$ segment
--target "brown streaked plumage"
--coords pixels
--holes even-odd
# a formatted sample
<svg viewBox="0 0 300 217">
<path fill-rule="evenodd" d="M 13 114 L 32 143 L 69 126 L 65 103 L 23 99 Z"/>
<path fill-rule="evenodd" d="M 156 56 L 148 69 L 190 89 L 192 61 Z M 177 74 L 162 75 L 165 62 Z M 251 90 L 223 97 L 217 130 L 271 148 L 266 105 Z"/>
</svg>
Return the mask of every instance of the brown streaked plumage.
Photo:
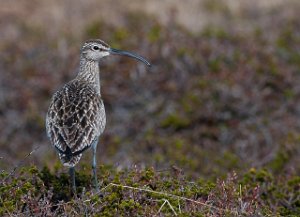
<svg viewBox="0 0 300 217">
<path fill-rule="evenodd" d="M 96 187 L 99 191 L 96 173 L 96 149 L 99 136 L 103 133 L 106 122 L 106 118 L 104 106 L 101 96 L 100 87 L 99 62 L 102 58 L 111 54 L 123 55 L 135 58 L 150 66 L 150 63 L 140 56 L 136 54 L 111 48 L 106 43 L 98 39 L 86 41 L 81 48 L 79 72 L 75 79 L 67 83 L 53 95 L 46 118 L 46 126 L 47 134 L 58 153 L 60 159 L 64 166 L 70 167 L 70 173 L 73 193 L 76 191 L 75 180 L 75 172 L 74 167 L 80 160 L 84 151 L 91 147 L 93 150 L 93 174 Z"/>
<path fill-rule="evenodd" d="M 90 147 L 96 140 L 104 130 L 106 121 L 104 106 L 101 97 L 88 82 L 78 80 L 74 80 L 64 85 L 62 89 L 55 93 L 51 102 L 47 116 L 47 131 L 49 136 L 53 142 L 61 160 L 64 165 L 71 167 L 75 166 L 79 161 L 83 151 Z"/>
</svg>

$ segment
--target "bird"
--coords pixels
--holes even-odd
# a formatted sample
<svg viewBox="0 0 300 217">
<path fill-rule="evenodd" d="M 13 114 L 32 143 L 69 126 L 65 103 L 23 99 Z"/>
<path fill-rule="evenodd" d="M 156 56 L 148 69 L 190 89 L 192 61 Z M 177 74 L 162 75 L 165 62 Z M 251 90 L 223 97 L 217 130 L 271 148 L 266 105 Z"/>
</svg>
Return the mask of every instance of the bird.
<svg viewBox="0 0 300 217">
<path fill-rule="evenodd" d="M 92 162 L 93 180 L 95 188 L 99 191 L 99 187 L 97 179 L 96 169 L 97 165 L 96 158 L 96 150 L 99 138 L 105 129 L 106 121 L 106 117 L 104 105 L 101 94 L 100 75 L 100 69 L 99 64 L 100 60 L 109 55 L 121 55 L 130 57 L 139 60 L 148 66 L 152 66 L 144 57 L 132 52 L 112 48 L 102 40 L 98 39 L 92 39 L 84 42 L 80 50 L 80 54 L 79 69 L 76 77 L 64 85 L 57 91 L 53 94 L 46 116 L 46 132 L 60 159 L 63 165 L 69 168 L 71 191 L 76 194 L 75 171 L 75 167 L 80 160 L 84 152 L 88 149 L 92 149 Z"/>
</svg>

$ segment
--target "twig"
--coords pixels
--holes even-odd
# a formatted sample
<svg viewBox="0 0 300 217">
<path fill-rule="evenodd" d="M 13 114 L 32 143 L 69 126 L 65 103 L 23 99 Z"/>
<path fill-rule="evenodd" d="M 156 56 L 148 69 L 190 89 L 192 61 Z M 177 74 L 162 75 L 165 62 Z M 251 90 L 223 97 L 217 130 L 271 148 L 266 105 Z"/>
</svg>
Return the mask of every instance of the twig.
<svg viewBox="0 0 300 217">
<path fill-rule="evenodd" d="M 178 205 L 179 213 L 181 214 L 182 213 L 181 210 L 180 202 L 179 198 L 177 198 L 178 200 Z"/>
<path fill-rule="evenodd" d="M 37 150 L 42 146 L 38 146 L 36 147 L 29 153 L 23 158 L 24 159 L 20 161 L 13 169 L 3 180 L 2 182 L 5 182 L 10 176 L 14 174 L 17 169 L 24 163 L 26 159 L 30 156 Z"/>
<path fill-rule="evenodd" d="M 159 214 L 161 210 L 164 206 L 166 204 L 167 200 L 164 200 L 164 202 L 159 209 L 157 213 L 158 214 Z"/>
<path fill-rule="evenodd" d="M 221 208 L 198 201 L 196 201 L 192 199 L 176 195 L 168 193 L 160 192 L 147 189 L 140 188 L 129 186 L 112 183 L 109 183 L 109 184 L 100 190 L 100 192 L 102 192 L 106 190 L 108 188 L 113 186 L 117 187 L 128 188 L 128 189 L 142 191 L 156 194 L 174 198 L 178 199 L 178 201 L 182 200 L 184 201 L 188 201 L 196 204 L 199 205 L 205 206 L 210 208 L 225 212 L 229 212 L 236 215 L 236 212 L 234 212 L 230 210 Z M 43 207 L 40 209 L 41 211 L 55 206 L 57 207 L 64 206 L 68 204 L 74 204 L 74 201 L 68 201 L 70 202 L 61 203 L 63 204 L 50 205 Z M 174 209 L 170 203 L 167 199 L 163 199 L 164 201 L 163 205 L 160 208 L 158 213 L 160 212 L 164 204 L 165 205 L 167 203 L 175 215 L 177 215 L 177 214 Z M 91 201 L 91 199 L 87 199 L 83 201 L 82 200 L 82 204 L 86 203 Z M 30 211 L 26 211 L 21 213 L 19 214 L 25 214 L 29 212 Z M 181 214 L 181 209 L 180 207 L 179 209 L 179 210 Z M 180 206 L 180 204 L 179 202 L 179 208 Z M 96 195 L 99 194 L 98 192 Z"/>
<path fill-rule="evenodd" d="M 187 201 L 200 205 L 204 206 L 218 210 L 226 212 L 234 213 L 234 214 L 236 213 L 230 210 L 217 207 L 198 201 L 196 201 L 192 199 L 176 195 L 168 193 L 160 192 L 147 189 L 140 188 L 129 186 L 112 183 L 109 183 L 106 187 L 102 188 L 100 192 L 101 192 L 112 186 L 120 187 L 125 188 L 127 188 L 133 190 L 143 191 L 156 194 L 163 195 L 168 197 L 177 198 L 178 200 L 182 200 Z M 84 201 L 86 202 L 90 201 L 88 200 Z"/>
<path fill-rule="evenodd" d="M 0 197 L 1 202 L 3 207 L 9 216 L 13 216 L 9 210 L 6 206 L 4 202 L 3 201 L 2 197 Z"/>
<path fill-rule="evenodd" d="M 162 209 L 166 203 L 167 204 L 168 204 L 171 209 L 176 217 L 177 215 L 177 214 L 173 207 L 167 199 L 162 199 L 164 202 L 159 209 L 157 213 L 158 215 Z"/>
</svg>

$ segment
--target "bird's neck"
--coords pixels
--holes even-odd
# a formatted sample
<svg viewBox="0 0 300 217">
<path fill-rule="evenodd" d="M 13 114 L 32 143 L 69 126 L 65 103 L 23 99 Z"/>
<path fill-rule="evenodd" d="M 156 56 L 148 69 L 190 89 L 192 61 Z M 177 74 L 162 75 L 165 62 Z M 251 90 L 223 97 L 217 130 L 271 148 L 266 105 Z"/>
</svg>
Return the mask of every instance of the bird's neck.
<svg viewBox="0 0 300 217">
<path fill-rule="evenodd" d="M 86 60 L 85 58 L 81 58 L 80 63 L 79 72 L 77 76 L 77 79 L 91 84 L 95 89 L 100 96 L 100 74 L 99 63 L 95 61 Z"/>
</svg>

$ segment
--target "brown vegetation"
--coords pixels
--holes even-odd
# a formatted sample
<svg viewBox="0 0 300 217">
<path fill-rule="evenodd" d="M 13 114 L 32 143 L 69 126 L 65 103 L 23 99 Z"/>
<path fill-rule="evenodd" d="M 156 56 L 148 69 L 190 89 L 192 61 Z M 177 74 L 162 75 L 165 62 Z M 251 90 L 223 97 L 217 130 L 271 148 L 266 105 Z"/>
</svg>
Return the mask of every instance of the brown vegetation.
<svg viewBox="0 0 300 217">
<path fill-rule="evenodd" d="M 197 213 L 204 215 L 222 215 L 228 211 L 238 215 L 299 215 L 300 133 L 299 111 L 300 105 L 300 22 L 298 18 L 299 4 L 294 1 L 267 7 L 263 4 L 258 6 L 246 4 L 235 7 L 222 1 L 204 1 L 198 1 L 199 12 L 203 12 L 207 21 L 198 26 L 196 31 L 183 21 L 181 9 L 176 9 L 176 5 L 166 12 L 168 18 L 143 13 L 138 6 L 130 3 L 124 12 L 108 1 L 89 1 L 84 5 L 80 0 L 73 4 L 68 1 L 52 3 L 44 1 L 28 1 L 24 3 L 2 3 L 0 11 L 0 50 L 0 163 L 2 184 L 1 190 L 0 213 L 15 214 L 22 211 L 22 204 L 41 203 L 64 208 L 50 209 L 49 214 L 71 211 L 74 204 L 82 203 L 79 210 L 87 206 L 87 213 L 106 212 L 114 215 L 135 213 L 153 215 L 167 215 Z M 101 77 L 102 91 L 108 118 L 107 128 L 100 140 L 98 153 L 100 177 L 104 188 L 111 183 L 140 188 L 135 195 L 135 189 L 113 187 L 101 198 L 95 198 L 98 205 L 95 212 L 91 207 L 90 191 L 88 178 L 85 169 L 90 161 L 88 153 L 80 166 L 83 172 L 78 176 L 82 178 L 81 188 L 86 187 L 80 199 L 70 201 L 69 194 L 60 190 L 68 185 L 58 159 L 45 134 L 44 119 L 51 95 L 61 85 L 75 76 L 80 46 L 83 41 L 90 38 L 101 38 L 114 47 L 138 52 L 149 59 L 153 65 L 150 70 L 130 59 L 110 57 L 101 62 Z M 29 183 L 19 178 L 21 166 L 9 178 L 5 178 L 14 166 L 21 161 L 23 166 L 33 164 L 41 168 L 45 165 L 50 169 L 25 170 L 24 174 L 31 177 Z M 172 194 L 217 207 L 217 209 L 198 205 L 185 201 L 178 202 L 178 198 L 154 196 L 144 192 L 145 187 L 154 191 Z M 148 167 L 155 167 L 151 171 L 151 181 L 143 179 L 143 173 L 150 173 Z M 59 191 L 65 204 L 54 199 Z M 24 157 L 36 147 L 41 147 L 23 161 Z M 116 207 L 103 208 L 105 203 L 116 204 Z M 46 182 L 45 173 L 52 177 L 50 184 Z M 191 12 L 190 20 L 198 16 Z M 14 202 L 10 195 L 20 199 Z M 113 166 L 107 170 L 103 164 Z M 27 205 L 22 212 L 30 210 Z M 59 182 L 61 186 L 50 185 Z M 171 186 L 177 180 L 176 186 Z"/>
</svg>

